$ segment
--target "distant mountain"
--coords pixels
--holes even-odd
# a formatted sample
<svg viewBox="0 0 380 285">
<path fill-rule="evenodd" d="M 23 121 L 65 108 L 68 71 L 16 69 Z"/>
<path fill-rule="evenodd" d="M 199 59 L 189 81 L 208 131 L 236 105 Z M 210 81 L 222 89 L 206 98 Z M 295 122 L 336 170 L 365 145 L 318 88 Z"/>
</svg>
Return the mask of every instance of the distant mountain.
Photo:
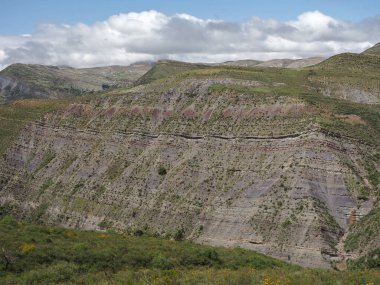
<svg viewBox="0 0 380 285">
<path fill-rule="evenodd" d="M 284 68 L 290 64 L 294 62 L 294 60 L 290 59 L 274 59 L 272 60 L 266 61 L 261 63 L 256 66 L 259 67 L 271 67 Z"/>
<path fill-rule="evenodd" d="M 309 58 L 295 60 L 286 66 L 286 68 L 303 68 L 313 66 L 322 62 L 327 59 L 323 57 L 311 57 Z"/>
<path fill-rule="evenodd" d="M 263 62 L 261 61 L 248 59 L 246 60 L 228 61 L 220 64 L 220 65 L 229 66 L 235 66 L 248 67 L 252 67 L 257 65 Z"/>
<path fill-rule="evenodd" d="M 59 98 L 71 95 L 77 95 L 84 92 L 99 91 L 114 86 L 126 86 L 138 79 L 151 68 L 151 64 L 147 63 L 141 63 L 128 66 L 115 66 L 88 68 L 78 69 L 65 66 L 49 66 L 30 64 L 13 64 L 0 72 L 0 102 L 6 102 L 11 100 L 29 98 Z"/>
<path fill-rule="evenodd" d="M 325 60 L 327 58 L 319 57 L 310 57 L 312 58 L 298 59 L 297 60 L 291 59 L 275 59 L 267 61 L 249 60 L 228 61 L 223 63 L 217 65 L 229 66 L 250 67 L 265 67 L 288 68 L 302 68 L 312 66 L 317 64 Z"/>
<path fill-rule="evenodd" d="M 198 68 L 205 68 L 209 65 L 198 63 L 199 64 L 178 61 L 172 60 L 160 60 L 155 63 L 153 67 L 140 78 L 137 81 L 138 84 L 145 84 L 153 81 L 157 79 L 163 78 L 174 74 Z"/>
<path fill-rule="evenodd" d="M 380 56 L 380 43 L 377 43 L 377 44 L 370 48 L 364 51 L 363 54 L 372 55 L 376 55 Z"/>
</svg>

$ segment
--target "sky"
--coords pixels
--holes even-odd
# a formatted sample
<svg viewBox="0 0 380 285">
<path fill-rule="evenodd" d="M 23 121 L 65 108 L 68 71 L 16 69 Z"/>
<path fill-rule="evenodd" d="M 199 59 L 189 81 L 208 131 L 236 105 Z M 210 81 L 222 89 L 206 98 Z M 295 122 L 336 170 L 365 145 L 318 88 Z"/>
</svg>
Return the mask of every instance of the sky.
<svg viewBox="0 0 380 285">
<path fill-rule="evenodd" d="M 380 1 L 376 0 L 256 0 L 180 0 L 156 0 L 152 1 L 136 0 L 64 0 L 0 0 L 0 69 L 17 62 L 86 67 L 116 64 L 124 65 L 139 61 L 149 61 L 165 58 L 195 62 L 214 62 L 249 58 L 265 60 L 276 58 L 297 58 L 313 56 L 328 56 L 343 52 L 359 52 L 380 41 Z"/>
</svg>

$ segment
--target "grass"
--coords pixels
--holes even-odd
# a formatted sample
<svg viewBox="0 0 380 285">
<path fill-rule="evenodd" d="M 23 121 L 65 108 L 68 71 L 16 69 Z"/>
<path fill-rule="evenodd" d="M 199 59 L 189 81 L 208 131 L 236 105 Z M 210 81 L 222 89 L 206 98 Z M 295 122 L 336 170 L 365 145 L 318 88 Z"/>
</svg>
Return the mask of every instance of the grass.
<svg viewBox="0 0 380 285">
<path fill-rule="evenodd" d="M 337 272 L 326 270 L 305 269 L 279 261 L 251 251 L 240 249 L 229 249 L 198 245 L 185 241 L 178 241 L 168 240 L 146 236 L 133 236 L 111 232 L 99 232 L 83 231 L 31 224 L 17 221 L 9 216 L 4 216 L 0 221 L 0 284 L 7 284 L 241 284 L 372 284 L 378 284 L 380 280 L 380 273 L 376 271 L 358 272 Z"/>
<path fill-rule="evenodd" d="M 147 71 L 151 67 L 148 65 L 119 66 L 87 68 L 78 69 L 72 68 L 68 68 L 30 64 L 14 64 L 1 71 L 1 75 L 17 79 L 24 83 L 26 83 L 33 88 L 45 90 L 55 90 L 67 95 L 79 95 L 84 92 L 104 90 L 115 86 L 126 86 L 132 81 L 136 80 Z"/>
<path fill-rule="evenodd" d="M 72 103 L 84 103 L 96 98 L 103 96 L 103 93 L 95 93 L 90 96 L 85 95 L 74 97 L 69 97 L 65 99 L 54 100 L 50 99 L 28 99 L 20 100 L 4 104 L 0 104 L 0 155 L 3 155 L 7 149 L 11 146 L 12 142 L 16 139 L 18 135 L 27 124 L 40 120 L 48 113 L 64 109 L 67 106 Z"/>
<path fill-rule="evenodd" d="M 269 68 L 254 68 L 210 66 L 201 66 L 179 63 L 159 63 L 145 75 L 140 83 L 147 83 L 153 91 L 175 88 L 182 81 L 186 79 L 213 78 L 232 78 L 240 80 L 252 80 L 260 82 L 260 86 L 255 87 L 227 84 L 214 84 L 209 89 L 209 94 L 215 93 L 250 94 L 253 100 L 269 98 L 278 98 L 284 96 L 294 97 L 303 101 L 320 113 L 315 118 L 322 127 L 337 133 L 364 140 L 369 143 L 379 146 L 380 136 L 380 105 L 371 105 L 351 102 L 347 100 L 321 95 L 318 90 L 326 87 L 324 81 L 328 82 L 329 86 L 339 86 L 348 84 L 353 88 L 366 90 L 370 89 L 380 90 L 380 75 L 378 71 L 380 67 L 380 58 L 372 56 L 348 54 L 343 54 L 334 57 L 312 68 L 300 70 Z M 356 115 L 362 120 L 363 124 L 353 124 L 338 117 L 340 115 Z"/>
<path fill-rule="evenodd" d="M 366 255 L 354 261 L 349 261 L 348 265 L 350 269 L 361 270 L 366 270 L 375 268 L 379 269 L 380 267 L 380 248 L 377 248 Z"/>
<path fill-rule="evenodd" d="M 23 128 L 27 124 L 32 121 L 35 121 L 39 119 L 49 112 L 51 112 L 62 108 L 70 102 L 66 100 L 44 100 L 28 100 L 18 101 L 4 105 L 0 105 L 0 154 L 4 154 L 5 150 L 10 146 L 12 142 Z"/>
<path fill-rule="evenodd" d="M 308 71 L 283 70 L 281 71 L 269 70 L 264 73 L 269 75 L 271 82 L 285 82 L 285 85 L 270 85 L 255 87 L 250 87 L 235 85 L 224 85 L 218 84 L 214 85 L 209 88 L 209 94 L 226 92 L 229 93 L 235 93 L 251 94 L 253 99 L 260 98 L 278 98 L 282 96 L 287 96 L 296 98 L 301 100 L 313 108 L 317 111 L 314 117 L 321 127 L 327 130 L 343 135 L 366 141 L 372 145 L 379 146 L 380 138 L 380 105 L 369 105 L 351 102 L 346 100 L 324 96 L 306 88 L 302 82 L 307 82 Z M 363 120 L 364 124 L 353 124 L 343 120 L 338 115 L 355 115 Z M 376 180 L 376 174 L 372 175 Z M 252 76 L 256 75 L 253 72 Z M 252 77 L 256 80 L 258 78 Z"/>
<path fill-rule="evenodd" d="M 356 224 L 352 225 L 350 229 L 350 233 L 347 238 L 345 242 L 345 250 L 350 251 L 360 250 L 365 250 L 366 245 L 371 242 L 379 239 L 380 233 L 380 206 L 375 206 L 368 214 L 359 220 Z"/>
</svg>

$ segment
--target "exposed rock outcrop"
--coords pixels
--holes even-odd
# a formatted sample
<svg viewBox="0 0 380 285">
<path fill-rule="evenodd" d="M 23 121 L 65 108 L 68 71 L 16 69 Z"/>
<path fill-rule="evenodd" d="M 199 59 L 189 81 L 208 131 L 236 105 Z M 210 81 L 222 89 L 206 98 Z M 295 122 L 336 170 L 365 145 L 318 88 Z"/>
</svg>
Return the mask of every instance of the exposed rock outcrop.
<svg viewBox="0 0 380 285">
<path fill-rule="evenodd" d="M 97 98 L 86 104 L 72 104 L 62 111 L 46 116 L 42 121 L 29 124 L 6 154 L 1 164 L 0 205 L 22 216 L 32 216 L 45 222 L 70 227 L 100 230 L 106 226 L 129 231 L 142 230 L 163 235 L 173 234 L 181 228 L 187 237 L 201 243 L 249 248 L 299 264 L 316 267 L 329 267 L 332 259 L 337 256 L 336 246 L 346 230 L 353 211 L 366 211 L 367 206 L 358 200 L 354 192 L 350 192 L 345 181 L 348 177 L 359 180 L 366 172 L 362 166 L 363 154 L 369 146 L 355 139 L 334 135 L 319 128 L 314 119 L 315 109 L 296 98 L 276 96 L 254 97 L 246 93 L 209 92 L 213 84 L 235 84 L 258 87 L 262 84 L 257 81 L 214 78 L 188 81 L 184 80 L 174 88 L 159 93 L 149 91 L 149 87 L 138 87 L 122 94 L 116 93 L 104 98 Z"/>
</svg>

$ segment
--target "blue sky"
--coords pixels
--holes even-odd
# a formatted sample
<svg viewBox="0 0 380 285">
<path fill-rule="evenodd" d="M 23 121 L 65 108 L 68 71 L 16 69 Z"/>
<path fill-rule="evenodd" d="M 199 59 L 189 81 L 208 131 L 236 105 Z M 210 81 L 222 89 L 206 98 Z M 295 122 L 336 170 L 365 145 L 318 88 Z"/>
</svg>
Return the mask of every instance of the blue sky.
<svg viewBox="0 0 380 285">
<path fill-rule="evenodd" d="M 67 0 L 0 0 L 1 9 L 0 16 L 0 34 L 5 35 L 32 33 L 43 23 L 67 24 L 83 23 L 91 24 L 97 21 L 106 20 L 109 16 L 121 13 L 136 12 L 153 9 L 166 14 L 185 13 L 204 19 L 208 18 L 221 19 L 227 21 L 243 21 L 255 16 L 266 19 L 271 18 L 281 21 L 294 19 L 303 12 L 317 10 L 336 19 L 357 21 L 380 14 L 380 1 L 376 0 L 271 0 L 185 0 L 178 1 L 172 0 Z"/>
</svg>

